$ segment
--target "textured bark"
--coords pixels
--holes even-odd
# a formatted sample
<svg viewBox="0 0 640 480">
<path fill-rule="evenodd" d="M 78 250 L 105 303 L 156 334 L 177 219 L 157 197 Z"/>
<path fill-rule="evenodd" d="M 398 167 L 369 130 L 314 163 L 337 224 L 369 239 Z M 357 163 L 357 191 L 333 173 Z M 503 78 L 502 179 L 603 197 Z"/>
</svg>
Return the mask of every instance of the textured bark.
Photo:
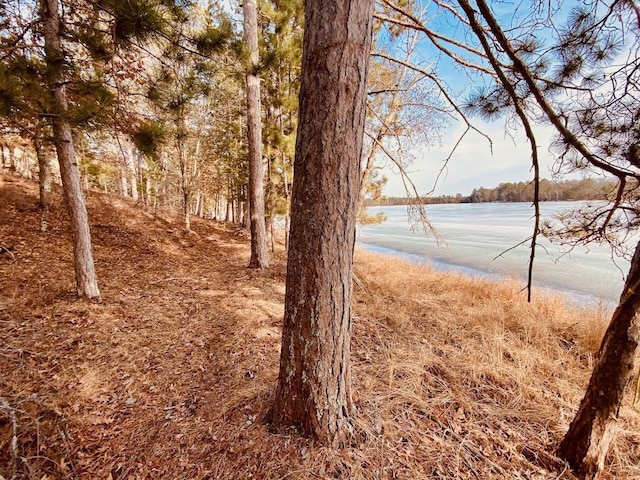
<svg viewBox="0 0 640 480">
<path fill-rule="evenodd" d="M 278 385 L 272 413 L 272 425 L 277 430 L 293 428 L 333 448 L 349 444 L 352 428 L 350 416 L 353 412 L 350 387 L 351 283 L 359 182 L 359 166 L 364 128 L 366 87 L 371 39 L 373 0 L 308 0 L 305 5 L 305 23 L 299 119 L 296 148 L 283 334 Z"/>
<path fill-rule="evenodd" d="M 52 117 L 53 137 L 59 163 L 65 201 L 71 220 L 77 293 L 80 297 L 95 298 L 100 297 L 93 259 L 90 232 L 85 201 L 81 186 L 79 173 L 70 124 L 66 119 L 67 109 L 64 75 L 64 55 L 61 43 L 59 8 L 58 0 L 41 0 L 41 7 L 44 23 L 45 52 L 47 67 L 47 81 L 53 97 L 54 113 Z"/>
<path fill-rule="evenodd" d="M 36 126 L 36 130 L 34 134 L 33 141 L 35 151 L 38 163 L 39 185 L 39 205 L 41 209 L 41 215 L 40 230 L 43 232 L 47 231 L 48 227 L 48 219 L 50 207 L 50 203 L 49 199 L 51 188 L 51 167 L 49 159 L 44 151 L 44 147 L 42 143 L 41 130 L 39 126 Z"/>
<path fill-rule="evenodd" d="M 260 88 L 260 79 L 256 71 L 259 60 L 258 49 L 257 0 L 243 0 L 244 24 L 244 40 L 249 53 L 249 68 L 246 76 L 247 120 L 249 160 L 249 199 L 251 243 L 251 253 L 249 268 L 267 268 L 269 263 L 266 238 L 266 229 L 264 215 L 264 165 L 262 157 L 262 134 Z"/>
<path fill-rule="evenodd" d="M 558 449 L 558 455 L 567 460 L 578 475 L 586 479 L 595 479 L 603 469 L 605 460 L 626 389 L 637 373 L 637 354 L 640 341 L 640 323 L 637 316 L 640 306 L 640 242 L 634 254 L 629 272 L 620 301 L 603 339 L 589 384 L 576 416 Z"/>
</svg>

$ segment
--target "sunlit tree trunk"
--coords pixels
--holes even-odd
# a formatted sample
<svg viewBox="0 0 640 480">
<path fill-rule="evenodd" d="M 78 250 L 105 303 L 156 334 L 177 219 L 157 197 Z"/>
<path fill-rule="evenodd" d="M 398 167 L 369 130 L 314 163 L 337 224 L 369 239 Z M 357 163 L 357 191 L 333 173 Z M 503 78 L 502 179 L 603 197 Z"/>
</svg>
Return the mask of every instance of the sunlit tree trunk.
<svg viewBox="0 0 640 480">
<path fill-rule="evenodd" d="M 135 173 L 135 172 L 130 173 L 131 194 L 132 198 L 134 201 L 138 201 L 139 197 L 138 191 L 137 180 Z"/>
<path fill-rule="evenodd" d="M 129 155 L 128 162 L 127 161 L 129 171 L 131 194 L 132 198 L 135 202 L 139 200 L 138 184 L 138 178 L 137 174 L 138 170 L 136 164 L 137 163 L 136 154 L 130 146 L 127 150 Z"/>
<path fill-rule="evenodd" d="M 558 455 L 568 461 L 581 478 L 595 479 L 603 467 L 626 390 L 637 373 L 637 354 L 640 341 L 640 322 L 638 318 L 640 307 L 640 243 L 638 243 L 631 264 L 630 270 L 618 305 L 603 339 L 587 389 L 578 411 L 558 449 Z"/>
<path fill-rule="evenodd" d="M 294 428 L 334 448 L 349 444 L 352 428 L 352 407 L 350 377 L 350 358 L 352 269 L 359 182 L 359 171 L 365 115 L 365 100 L 371 37 L 373 0 L 308 0 L 305 5 L 305 25 L 300 100 L 299 128 L 297 134 L 291 216 L 291 233 L 286 282 L 285 310 L 278 384 L 272 415 L 272 426 L 278 430 Z"/>
<path fill-rule="evenodd" d="M 249 52 L 249 68 L 246 77 L 247 103 L 247 118 L 249 161 L 249 196 L 248 194 L 251 238 L 251 254 L 249 268 L 268 268 L 268 257 L 264 211 L 264 168 L 262 156 L 262 132 L 260 90 L 260 79 L 256 70 L 259 62 L 258 47 L 257 0 L 243 0 L 244 24 L 244 39 Z"/>
<path fill-rule="evenodd" d="M 58 0 L 41 0 L 41 8 L 44 22 L 43 31 L 45 43 L 45 53 L 47 68 L 47 79 L 54 101 L 54 113 L 52 117 L 53 137 L 59 162 L 65 200 L 70 217 L 74 250 L 74 261 L 77 291 L 79 296 L 90 298 L 100 298 L 93 258 L 90 231 L 86 206 L 81 186 L 79 172 L 70 125 L 66 117 L 68 107 L 65 89 L 64 66 L 65 60 L 60 38 L 60 21 Z"/>
<path fill-rule="evenodd" d="M 130 197 L 129 196 L 128 190 L 129 186 L 127 178 L 127 174 L 126 167 L 125 165 L 122 165 L 120 169 L 119 179 L 120 181 L 120 191 L 122 196 L 126 198 Z"/>
<path fill-rule="evenodd" d="M 9 150 L 9 170 L 12 174 L 16 174 L 17 172 L 17 166 L 15 152 L 15 148 L 13 147 L 9 147 L 8 152 Z"/>
<path fill-rule="evenodd" d="M 227 200 L 226 208 L 225 221 L 226 222 L 232 222 L 233 220 L 233 203 L 231 200 Z"/>
</svg>

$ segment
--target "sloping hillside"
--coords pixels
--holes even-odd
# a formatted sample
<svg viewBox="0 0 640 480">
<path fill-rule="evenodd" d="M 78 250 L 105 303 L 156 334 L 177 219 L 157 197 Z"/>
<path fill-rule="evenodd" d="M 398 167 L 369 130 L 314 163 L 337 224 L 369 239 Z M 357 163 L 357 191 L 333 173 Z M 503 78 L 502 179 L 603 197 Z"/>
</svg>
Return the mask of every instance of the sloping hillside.
<svg viewBox="0 0 640 480">
<path fill-rule="evenodd" d="M 76 300 L 69 227 L 58 192 L 48 232 L 40 233 L 36 184 L 5 175 L 0 186 L 0 246 L 7 250 L 0 257 L 0 476 L 19 479 L 249 479 L 572 478 L 553 452 L 578 405 L 604 321 L 597 312 L 569 311 L 558 298 L 528 306 L 514 285 L 500 285 L 432 271 L 358 251 L 357 272 L 364 286 L 356 287 L 353 351 L 354 399 L 359 411 L 353 448 L 333 452 L 296 436 L 272 435 L 263 422 L 276 380 L 284 291 L 284 255 L 280 249 L 267 272 L 246 269 L 249 253 L 246 236 L 234 226 L 194 219 L 194 234 L 182 233 L 180 218 L 148 211 L 120 198 L 90 192 L 88 202 L 102 303 Z M 603 478 L 640 478 L 640 415 L 637 407 L 628 406 Z"/>
</svg>

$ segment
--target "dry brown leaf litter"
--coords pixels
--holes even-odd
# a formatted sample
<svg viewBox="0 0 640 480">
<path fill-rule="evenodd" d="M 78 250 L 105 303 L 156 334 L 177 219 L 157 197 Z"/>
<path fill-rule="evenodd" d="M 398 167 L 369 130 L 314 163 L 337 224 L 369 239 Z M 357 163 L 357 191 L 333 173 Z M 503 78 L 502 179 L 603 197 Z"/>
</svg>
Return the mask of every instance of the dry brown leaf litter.
<svg viewBox="0 0 640 480">
<path fill-rule="evenodd" d="M 276 381 L 284 289 L 284 259 L 280 250 L 267 271 L 247 270 L 247 239 L 229 225 L 194 219 L 194 234 L 183 234 L 179 217 L 149 212 L 125 199 L 89 192 L 88 201 L 102 303 L 76 300 L 68 223 L 58 192 L 47 233 L 40 233 L 36 185 L 5 175 L 0 190 L 0 245 L 10 251 L 0 255 L 0 476 L 18 479 L 272 479 L 571 478 L 563 463 L 552 455 L 580 400 L 606 314 L 568 310 L 560 300 L 551 298 L 531 306 L 523 302 L 516 285 L 494 283 L 431 271 L 358 251 L 357 271 L 365 288 L 356 287 L 352 353 L 357 445 L 342 451 L 328 450 L 296 436 L 272 435 L 263 423 Z M 604 478 L 640 478 L 640 418 L 637 407 L 625 407 Z"/>
</svg>

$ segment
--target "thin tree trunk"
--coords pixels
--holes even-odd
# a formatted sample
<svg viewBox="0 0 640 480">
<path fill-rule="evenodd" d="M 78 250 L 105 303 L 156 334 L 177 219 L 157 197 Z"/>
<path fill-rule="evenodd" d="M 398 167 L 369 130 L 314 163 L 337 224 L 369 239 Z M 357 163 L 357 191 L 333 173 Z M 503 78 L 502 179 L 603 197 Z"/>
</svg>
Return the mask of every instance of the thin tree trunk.
<svg viewBox="0 0 640 480">
<path fill-rule="evenodd" d="M 2 167 L 8 169 L 10 168 L 10 164 L 6 154 L 7 145 L 3 142 L 0 145 L 0 152 L 2 160 Z"/>
<path fill-rule="evenodd" d="M 287 207 L 287 211 L 285 213 L 285 252 L 288 252 L 289 246 L 290 222 L 290 211 L 291 201 L 289 189 L 288 184 L 288 179 L 286 171 L 286 167 L 283 161 L 283 169 L 282 173 L 284 189 Z"/>
<path fill-rule="evenodd" d="M 48 227 L 48 221 L 50 206 L 49 196 L 51 189 L 51 164 L 44 151 L 41 134 L 42 135 L 40 126 L 37 124 L 33 139 L 34 147 L 38 163 L 39 185 L 39 205 L 42 211 L 41 215 L 40 230 L 43 232 L 47 231 Z"/>
<path fill-rule="evenodd" d="M 149 177 L 148 174 L 144 180 L 145 188 L 144 190 L 145 194 L 144 198 L 146 205 L 150 205 L 151 201 L 151 186 Z"/>
<path fill-rule="evenodd" d="M 200 212 L 201 208 L 201 193 L 199 187 L 196 191 L 196 194 L 194 202 L 194 212 L 197 216 L 201 216 Z"/>
<path fill-rule="evenodd" d="M 71 222 L 74 251 L 74 263 L 78 296 L 96 299 L 100 297 L 93 259 L 90 231 L 85 201 L 81 186 L 79 173 L 70 124 L 66 119 L 67 103 L 63 70 L 64 66 L 64 55 L 60 39 L 60 21 L 58 0 L 41 0 L 44 24 L 45 53 L 48 73 L 47 78 L 56 109 L 52 118 L 53 137 L 58 157 L 65 199 Z"/>
<path fill-rule="evenodd" d="M 247 98 L 247 120 L 249 159 L 249 218 L 251 237 L 251 252 L 249 268 L 267 268 L 269 262 L 266 238 L 266 230 L 264 214 L 264 165 L 262 157 L 262 132 L 260 90 L 260 79 L 256 71 L 259 60 L 258 45 L 257 0 L 243 0 L 244 26 L 244 37 L 249 53 L 249 59 L 248 72 L 246 76 Z"/>
<path fill-rule="evenodd" d="M 240 225 L 244 224 L 243 223 L 244 213 L 243 207 L 244 205 L 242 187 L 238 185 L 237 190 L 237 196 L 235 202 L 234 221 Z"/>
<path fill-rule="evenodd" d="M 9 147 L 9 161 L 10 161 L 9 165 L 9 169 L 10 173 L 15 174 L 17 173 L 17 164 L 15 154 L 15 147 Z"/>
<path fill-rule="evenodd" d="M 287 270 L 284 322 L 278 384 L 272 414 L 273 427 L 277 430 L 296 429 L 333 448 L 349 444 L 352 430 L 352 406 L 350 378 L 350 360 L 352 269 L 359 182 L 359 170 L 366 107 L 365 102 L 374 0 L 308 0 L 305 4 L 305 24 L 300 99 L 300 116 L 296 145 L 290 245 Z"/>
<path fill-rule="evenodd" d="M 268 248 L 272 251 L 270 252 L 275 252 L 275 241 L 273 233 L 274 233 L 274 229 L 273 225 L 274 223 L 274 219 L 272 215 L 265 216 L 265 226 L 267 235 L 267 239 L 266 237 Z"/>
<path fill-rule="evenodd" d="M 267 159 L 267 193 L 266 197 L 267 199 L 265 207 L 266 211 L 265 219 L 266 239 L 267 245 L 271 252 L 275 253 L 274 222 L 276 207 L 276 198 L 275 187 L 272 178 L 272 163 L 270 158 Z"/>
<path fill-rule="evenodd" d="M 139 197 L 138 192 L 137 181 L 135 173 L 131 172 L 130 173 L 131 194 L 133 201 L 138 201 Z"/>
<path fill-rule="evenodd" d="M 185 117 L 185 113 L 181 108 L 176 122 L 179 127 L 176 136 L 176 144 L 178 152 L 181 177 L 181 182 L 182 206 L 184 218 L 185 230 L 187 232 L 191 232 L 190 223 L 190 210 L 191 188 L 187 162 L 184 141 L 185 140 L 187 131 Z"/>
<path fill-rule="evenodd" d="M 130 197 L 129 196 L 128 190 L 129 184 L 128 185 L 126 166 L 122 165 L 120 171 L 120 187 L 121 195 L 126 198 Z"/>
<path fill-rule="evenodd" d="M 640 323 L 638 316 L 640 309 L 640 243 L 638 243 L 631 264 L 629 273 L 618 305 L 603 339 L 587 389 L 578 411 L 558 449 L 558 455 L 567 460 L 580 478 L 595 479 L 602 471 L 627 386 L 631 383 L 638 369 L 637 362 L 637 354 L 640 341 Z"/>
<path fill-rule="evenodd" d="M 128 170 L 131 189 L 131 195 L 133 200 L 137 202 L 139 200 L 138 183 L 137 173 L 136 162 L 135 154 L 132 148 L 127 148 L 126 150 L 129 154 L 127 165 L 127 170 Z"/>
</svg>

